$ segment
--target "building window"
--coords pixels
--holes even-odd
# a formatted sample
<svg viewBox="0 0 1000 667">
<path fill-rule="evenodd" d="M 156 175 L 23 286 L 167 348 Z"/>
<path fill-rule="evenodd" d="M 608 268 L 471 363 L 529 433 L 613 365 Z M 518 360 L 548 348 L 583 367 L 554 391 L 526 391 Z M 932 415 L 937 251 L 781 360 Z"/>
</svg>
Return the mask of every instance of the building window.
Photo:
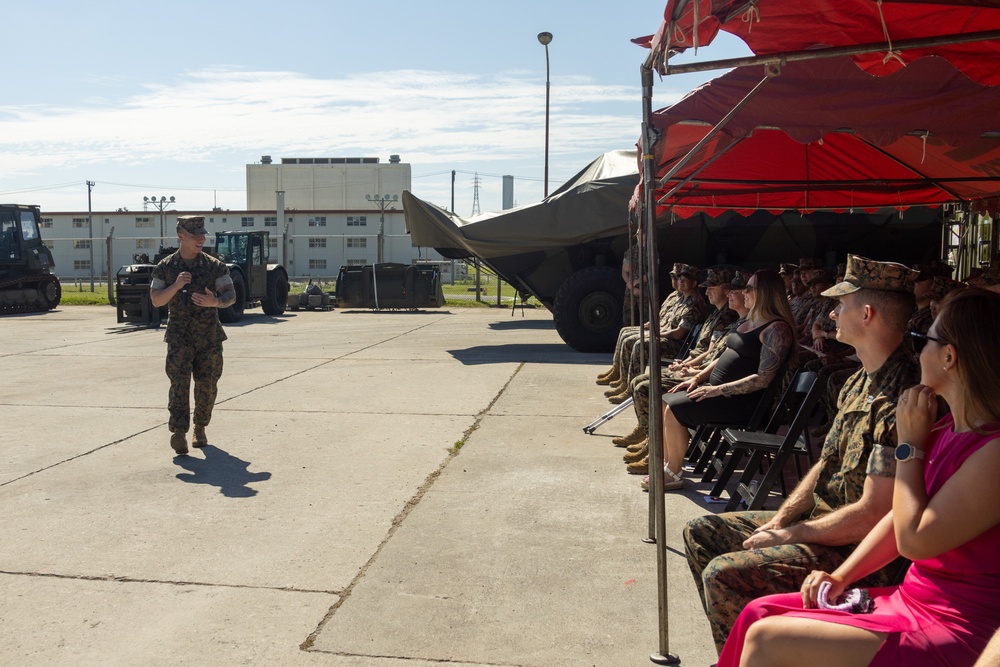
<svg viewBox="0 0 1000 667">
<path fill-rule="evenodd" d="M 308 225 L 311 226 L 321 227 L 325 227 L 327 223 L 326 216 L 317 216 L 309 218 Z"/>
<path fill-rule="evenodd" d="M 326 259 L 309 259 L 309 270 L 325 270 L 327 267 L 327 263 Z"/>
<path fill-rule="evenodd" d="M 136 239 L 136 249 L 151 249 L 155 247 L 154 240 L 152 239 Z"/>
<path fill-rule="evenodd" d="M 272 237 L 268 239 L 268 244 L 269 248 L 276 249 L 277 247 L 277 243 L 278 239 Z"/>
<path fill-rule="evenodd" d="M 347 266 L 351 267 L 352 266 L 364 266 L 367 264 L 367 260 L 363 259 L 347 259 Z"/>
<path fill-rule="evenodd" d="M 87 218 L 72 218 L 72 226 L 75 228 L 83 228 L 87 226 L 88 220 Z"/>
<path fill-rule="evenodd" d="M 156 225 L 151 217 L 135 217 L 135 228 L 152 228 Z"/>
<path fill-rule="evenodd" d="M 79 271 L 90 271 L 90 260 L 74 260 L 74 270 Z"/>
<path fill-rule="evenodd" d="M 309 238 L 308 243 L 308 248 L 327 248 L 327 238 Z"/>
<path fill-rule="evenodd" d="M 89 249 L 91 246 L 91 242 L 88 238 L 88 240 L 74 240 L 73 245 L 74 249 Z"/>
<path fill-rule="evenodd" d="M 53 219 L 51 218 L 42 218 L 41 221 L 41 226 L 44 228 L 52 228 L 53 226 Z"/>
<path fill-rule="evenodd" d="M 242 227 L 254 227 L 254 216 L 243 216 L 241 219 L 241 223 Z"/>
<path fill-rule="evenodd" d="M 367 216 L 347 216 L 347 226 L 367 226 Z"/>
<path fill-rule="evenodd" d="M 265 216 L 264 221 L 264 227 L 277 227 L 277 216 Z"/>
<path fill-rule="evenodd" d="M 367 237 L 346 237 L 346 248 L 367 248 Z"/>
</svg>

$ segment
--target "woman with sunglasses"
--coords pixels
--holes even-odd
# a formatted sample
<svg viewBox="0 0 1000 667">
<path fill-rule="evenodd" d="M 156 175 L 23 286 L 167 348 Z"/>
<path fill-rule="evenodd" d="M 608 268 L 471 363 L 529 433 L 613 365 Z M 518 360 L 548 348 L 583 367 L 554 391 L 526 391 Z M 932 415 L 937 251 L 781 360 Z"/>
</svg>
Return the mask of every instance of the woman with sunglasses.
<svg viewBox="0 0 1000 667">
<path fill-rule="evenodd" d="M 725 420 L 734 424 L 750 420 L 764 392 L 779 376 L 790 359 L 794 361 L 796 353 L 794 320 L 789 307 L 782 278 L 773 270 L 759 270 L 751 276 L 745 288 L 745 302 L 749 310 L 746 321 L 727 337 L 727 349 L 719 358 L 695 376 L 663 395 L 664 491 L 682 488 L 681 468 L 690 438 L 689 428 L 702 423 Z"/>
<path fill-rule="evenodd" d="M 972 288 L 950 294 L 927 334 L 910 333 L 920 353 L 921 383 L 901 394 L 896 413 L 899 439 L 892 511 L 883 518 L 842 565 L 832 573 L 815 571 L 806 577 L 799 593 L 769 596 L 753 601 L 743 610 L 720 656 L 719 666 L 740 667 L 798 665 L 822 666 L 907 665 L 960 667 L 973 665 L 1000 624 L 1000 435 L 1000 356 L 995 353 L 996 332 L 1000 324 L 1000 294 Z M 859 605 L 838 604 L 849 585 L 890 562 L 900 554 L 913 562 L 900 586 L 862 591 L 851 589 L 845 596 Z M 952 412 L 935 423 L 938 396 L 948 403 Z"/>
</svg>

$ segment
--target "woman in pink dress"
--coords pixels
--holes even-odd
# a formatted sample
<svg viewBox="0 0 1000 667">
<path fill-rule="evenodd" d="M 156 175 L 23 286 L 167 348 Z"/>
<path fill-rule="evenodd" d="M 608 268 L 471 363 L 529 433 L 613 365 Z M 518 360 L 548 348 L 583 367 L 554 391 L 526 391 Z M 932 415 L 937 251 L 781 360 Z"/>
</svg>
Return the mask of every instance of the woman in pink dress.
<svg viewBox="0 0 1000 667">
<path fill-rule="evenodd" d="M 768 596 L 754 601 L 743 610 L 720 656 L 719 667 L 888 665 L 960 667 L 973 665 L 1000 623 L 1000 354 L 997 345 L 1000 322 L 1000 294 L 972 288 L 951 294 L 926 335 L 911 334 L 920 351 L 921 383 L 902 394 L 897 411 L 898 446 L 893 508 L 834 573 L 815 571 L 805 578 L 800 593 Z M 821 600 L 835 601 L 855 581 L 886 565 L 900 554 L 913 561 L 901 586 L 868 590 L 875 606 L 871 614 L 819 608 Z M 935 423 L 938 395 L 951 406 L 951 414 Z"/>
</svg>

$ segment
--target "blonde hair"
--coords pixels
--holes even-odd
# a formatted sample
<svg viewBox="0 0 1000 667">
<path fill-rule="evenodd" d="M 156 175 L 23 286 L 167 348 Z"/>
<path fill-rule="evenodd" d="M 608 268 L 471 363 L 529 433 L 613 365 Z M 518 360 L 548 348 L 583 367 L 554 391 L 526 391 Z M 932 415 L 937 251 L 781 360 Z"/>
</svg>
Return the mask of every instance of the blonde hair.
<svg viewBox="0 0 1000 667">
<path fill-rule="evenodd" d="M 757 270 L 753 275 L 755 282 L 754 290 L 755 294 L 754 304 L 748 314 L 748 319 L 766 322 L 780 320 L 786 322 L 792 336 L 793 343 L 789 352 L 789 361 L 794 364 L 797 360 L 797 346 L 794 341 L 796 329 L 795 320 L 790 308 L 783 280 L 777 272 L 769 269 Z"/>
</svg>

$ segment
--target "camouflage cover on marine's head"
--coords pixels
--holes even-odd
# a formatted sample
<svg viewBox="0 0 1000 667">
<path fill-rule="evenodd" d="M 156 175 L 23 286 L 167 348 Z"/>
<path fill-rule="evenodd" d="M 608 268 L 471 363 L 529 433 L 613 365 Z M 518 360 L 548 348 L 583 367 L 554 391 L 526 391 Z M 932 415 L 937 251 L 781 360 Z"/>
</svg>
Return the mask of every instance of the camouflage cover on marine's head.
<svg viewBox="0 0 1000 667">
<path fill-rule="evenodd" d="M 685 265 L 681 262 L 674 262 L 670 275 L 673 277 L 679 276 Z"/>
<path fill-rule="evenodd" d="M 793 275 L 795 271 L 799 269 L 798 265 L 790 263 L 781 263 L 778 274 L 783 275 Z"/>
<path fill-rule="evenodd" d="M 680 270 L 676 273 L 680 276 L 683 276 L 692 279 L 697 280 L 698 268 L 691 265 L 685 264 L 680 264 Z"/>
<path fill-rule="evenodd" d="M 854 255 L 849 255 L 844 280 L 831 288 L 822 292 L 822 296 L 837 297 L 852 293 L 862 289 L 871 289 L 912 293 L 918 272 L 902 264 L 890 262 L 881 262 Z"/>
<path fill-rule="evenodd" d="M 940 301 L 944 299 L 947 294 L 957 289 L 966 288 L 965 284 L 948 277 L 934 276 L 930 292 L 930 299 L 933 301 Z"/>
<path fill-rule="evenodd" d="M 745 288 L 749 280 L 753 276 L 752 272 L 741 271 L 737 271 L 732 280 L 732 281 L 724 285 L 723 286 L 731 290 L 740 290 Z"/>
<path fill-rule="evenodd" d="M 720 286 L 732 282 L 733 278 L 733 274 L 731 270 L 720 268 L 721 269 L 709 268 L 707 271 L 707 279 L 698 286 L 703 287 L 709 287 Z"/>
<path fill-rule="evenodd" d="M 205 227 L 205 220 L 204 216 L 177 216 L 177 231 L 183 230 L 193 235 L 200 235 L 207 234 L 207 230 Z"/>
</svg>

